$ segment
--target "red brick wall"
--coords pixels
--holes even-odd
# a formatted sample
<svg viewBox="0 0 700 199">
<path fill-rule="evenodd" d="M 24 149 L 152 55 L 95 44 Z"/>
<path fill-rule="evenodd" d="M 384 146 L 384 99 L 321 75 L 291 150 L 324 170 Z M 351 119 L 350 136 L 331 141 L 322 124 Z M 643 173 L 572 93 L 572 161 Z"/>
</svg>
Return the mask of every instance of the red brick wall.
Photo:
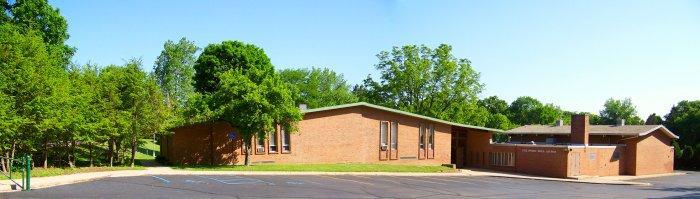
<svg viewBox="0 0 700 199">
<path fill-rule="evenodd" d="M 450 163 L 451 133 L 451 126 L 421 119 L 365 107 L 353 107 L 312 113 L 307 113 L 299 124 L 299 131 L 291 134 L 291 149 L 289 153 L 269 153 L 266 140 L 265 152 L 261 154 L 255 154 L 255 146 L 257 142 L 253 142 L 253 153 L 250 157 L 252 163 L 372 163 L 435 165 Z M 194 125 L 174 130 L 175 134 L 170 137 L 166 153 L 169 161 L 180 164 L 208 164 L 211 157 L 209 134 L 209 125 Z M 234 129 L 224 123 L 217 123 L 213 135 L 215 164 L 244 164 L 244 157 L 241 152 L 241 140 L 229 141 L 226 134 Z M 380 121 L 398 122 L 398 153 L 395 160 L 380 160 L 379 133 Z M 433 154 L 427 155 L 425 159 L 419 159 L 418 138 L 418 129 L 421 124 L 435 126 L 435 144 Z M 279 136 L 277 146 L 281 146 Z"/>
<path fill-rule="evenodd" d="M 571 156 L 577 155 L 579 158 L 580 167 L 579 171 L 579 175 L 598 176 L 612 176 L 624 174 L 625 165 L 624 162 L 625 147 L 621 146 L 588 146 L 590 147 L 575 148 L 571 149 L 569 160 L 569 169 L 574 169 L 572 166 L 574 158 Z M 572 171 L 569 172 L 570 176 L 573 176 Z"/>
<path fill-rule="evenodd" d="M 572 115 L 571 124 L 571 143 L 579 144 L 583 144 L 585 145 L 589 144 L 589 116 L 587 115 Z"/>
<path fill-rule="evenodd" d="M 517 172 L 535 175 L 565 178 L 568 174 L 568 149 L 563 147 L 535 147 L 525 146 L 521 147 L 519 146 L 516 150 L 516 168 Z"/>
<path fill-rule="evenodd" d="M 473 167 L 482 168 L 486 167 L 488 163 L 488 152 L 492 151 L 490 144 L 492 137 L 492 133 L 484 131 L 467 131 L 466 155 L 465 153 L 466 159 L 465 165 L 469 167 Z"/>
<path fill-rule="evenodd" d="M 165 143 L 161 148 L 165 157 L 171 162 L 179 164 L 210 164 L 213 156 L 215 164 L 233 164 L 243 160 L 239 160 L 237 155 L 240 154 L 240 150 L 233 152 L 240 147 L 240 140 L 234 141 L 228 141 L 227 134 L 233 130 L 227 123 L 219 122 L 212 125 L 208 124 L 199 124 L 178 128 L 175 135 L 167 136 Z M 210 139 L 212 135 L 215 139 Z"/>
<path fill-rule="evenodd" d="M 671 138 L 665 136 L 661 130 L 657 130 L 642 137 L 626 140 L 625 141 L 628 147 L 627 156 L 634 157 L 627 164 L 627 173 L 631 175 L 643 175 L 665 173 L 669 173 L 673 172 L 674 151 L 671 147 Z"/>
</svg>

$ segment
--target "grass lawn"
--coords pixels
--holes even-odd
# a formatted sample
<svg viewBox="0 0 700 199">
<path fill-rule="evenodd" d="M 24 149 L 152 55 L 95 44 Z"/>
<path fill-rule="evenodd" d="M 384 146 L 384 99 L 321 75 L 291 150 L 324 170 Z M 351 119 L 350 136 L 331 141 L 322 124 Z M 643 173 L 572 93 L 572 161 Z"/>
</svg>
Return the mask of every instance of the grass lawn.
<svg viewBox="0 0 700 199">
<path fill-rule="evenodd" d="M 152 139 L 142 139 L 142 140 L 144 143 L 140 145 L 140 149 L 141 148 L 157 151 L 161 150 L 160 149 L 160 146 L 156 144 L 154 140 Z"/>
<path fill-rule="evenodd" d="M 195 170 L 222 171 L 302 171 L 333 172 L 413 172 L 430 173 L 451 172 L 455 172 L 451 167 L 441 166 L 425 166 L 403 165 L 370 164 L 369 164 L 258 164 L 260 165 L 244 166 L 179 166 L 173 167 L 174 169 Z"/>
<path fill-rule="evenodd" d="M 87 167 L 65 168 L 51 168 L 43 169 L 45 168 L 36 167 L 31 171 L 32 177 L 45 177 L 63 175 L 73 174 L 77 173 L 98 172 L 106 171 L 129 170 L 143 170 L 146 168 L 141 166 L 129 167 L 120 166 L 118 167 Z M 21 172 L 13 172 L 13 179 L 21 179 Z"/>
</svg>

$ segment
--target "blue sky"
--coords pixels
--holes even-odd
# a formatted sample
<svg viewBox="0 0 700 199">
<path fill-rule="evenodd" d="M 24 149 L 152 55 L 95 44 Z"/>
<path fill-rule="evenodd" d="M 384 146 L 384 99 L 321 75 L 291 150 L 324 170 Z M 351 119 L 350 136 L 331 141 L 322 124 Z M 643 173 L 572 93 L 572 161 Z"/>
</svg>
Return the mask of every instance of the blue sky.
<svg viewBox="0 0 700 199">
<path fill-rule="evenodd" d="M 202 47 L 225 40 L 238 40 L 255 44 L 265 49 L 276 68 L 327 67 L 343 74 L 351 84 L 359 83 L 369 74 L 375 74 L 376 54 L 393 46 L 409 44 L 424 44 L 434 47 L 442 43 L 452 44 L 456 57 L 470 59 L 487 87 L 482 97 L 496 95 L 510 102 L 519 96 L 532 96 L 544 102 L 553 103 L 567 110 L 598 112 L 607 98 L 632 98 L 642 118 L 654 113 L 665 115 L 675 103 L 681 100 L 700 100 L 700 1 L 412 1 L 258 1 L 242 2 L 220 1 L 56 1 L 52 2 L 69 21 L 69 44 L 78 49 L 74 59 L 75 63 L 122 64 L 127 58 L 142 57 L 146 69 L 150 70 L 165 41 L 186 37 Z"/>
</svg>

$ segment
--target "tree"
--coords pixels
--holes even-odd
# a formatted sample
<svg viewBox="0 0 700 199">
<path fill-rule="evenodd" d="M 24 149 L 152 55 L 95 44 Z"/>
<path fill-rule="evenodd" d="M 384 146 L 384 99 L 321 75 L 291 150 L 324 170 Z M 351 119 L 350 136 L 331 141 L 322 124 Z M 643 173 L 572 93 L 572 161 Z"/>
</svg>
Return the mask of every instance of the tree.
<svg viewBox="0 0 700 199">
<path fill-rule="evenodd" d="M 206 94 L 214 92 L 218 90 L 219 82 L 218 74 L 234 69 L 241 69 L 245 70 L 252 66 L 261 67 L 255 71 L 261 74 L 250 74 L 252 79 L 259 83 L 265 75 L 275 71 L 269 59 L 263 50 L 251 44 L 247 44 L 237 41 L 225 41 L 219 44 L 211 44 L 204 48 L 203 52 L 201 53 L 194 66 L 195 71 L 194 80 L 195 91 Z"/>
<path fill-rule="evenodd" d="M 434 49 L 424 46 L 408 45 L 400 47 L 394 47 L 391 52 L 383 51 L 377 55 L 379 62 L 376 67 L 380 72 L 380 81 L 376 81 L 369 77 L 359 86 L 354 89 L 360 100 L 423 115 L 457 122 L 478 125 L 484 125 L 488 119 L 477 104 L 477 96 L 483 89 L 483 85 L 479 81 L 479 73 L 474 71 L 469 60 L 457 58 L 452 54 L 452 46 L 443 44 Z"/>
<path fill-rule="evenodd" d="M 253 137 L 260 139 L 264 139 L 270 134 L 274 133 L 278 125 L 290 132 L 295 132 L 297 123 L 302 117 L 300 110 L 294 105 L 294 95 L 288 87 L 275 75 L 271 75 L 259 82 L 251 80 L 240 68 L 222 73 L 220 88 L 214 95 L 214 99 L 215 106 L 220 118 L 236 128 L 244 142 L 246 151 L 245 156 L 245 165 L 250 165 L 249 155 L 251 152 Z"/>
<path fill-rule="evenodd" d="M 61 61 L 65 68 L 70 61 L 70 58 L 75 50 L 71 47 L 63 43 L 69 38 L 67 31 L 67 22 L 58 9 L 56 9 L 49 5 L 47 0 L 17 0 L 10 4 L 5 0 L 1 0 L 0 4 L 4 7 L 0 19 L 1 24 L 14 24 L 22 34 L 35 34 L 40 37 L 45 44 L 54 51 L 60 51 L 62 56 Z"/>
<path fill-rule="evenodd" d="M 665 116 L 666 120 L 664 123 L 671 131 L 679 135 L 680 139 L 677 140 L 676 148 L 678 157 L 677 158 L 679 166 L 693 169 L 697 169 L 700 164 L 700 100 L 692 101 L 687 101 L 685 100 L 680 102 L 672 108 L 669 114 Z"/>
<path fill-rule="evenodd" d="M 283 82 L 290 84 L 300 91 L 299 99 L 295 99 L 296 104 L 307 104 L 309 108 L 315 108 L 357 102 L 357 97 L 350 91 L 350 87 L 340 74 L 337 74 L 333 71 L 327 68 L 312 68 L 311 70 L 307 69 L 289 69 L 281 70 L 279 74 Z"/>
<path fill-rule="evenodd" d="M 57 97 L 65 87 L 62 86 L 66 77 L 63 69 L 62 60 L 63 55 L 61 51 L 55 51 L 42 40 L 36 30 L 23 30 L 14 24 L 4 23 L 0 27 L 0 52 L 0 77 L 3 81 L 0 84 L 1 91 L 5 105 L 11 107 L 12 111 L 5 111 L 6 117 L 10 118 L 7 126 L 12 127 L 2 131 L 8 148 L 0 148 L 8 156 L 13 157 L 18 148 L 30 154 L 34 149 L 34 139 L 44 136 L 61 128 L 59 120 L 52 117 L 53 110 L 60 109 L 61 97 Z"/>
<path fill-rule="evenodd" d="M 623 100 L 618 100 L 611 98 L 606 101 L 604 105 L 604 109 L 600 111 L 600 115 L 602 124 L 611 125 L 616 125 L 619 119 L 624 119 L 626 124 L 635 125 L 644 124 L 643 120 L 637 116 L 636 107 L 632 104 L 631 99 L 627 98 Z"/>
<path fill-rule="evenodd" d="M 498 114 L 507 115 L 508 111 L 508 103 L 504 100 L 501 99 L 496 96 L 491 96 L 486 98 L 479 100 L 478 104 L 483 107 L 487 109 L 491 114 Z"/>
<path fill-rule="evenodd" d="M 127 137 L 128 144 L 131 149 L 131 153 L 130 164 L 132 168 L 135 164 L 135 157 L 137 148 L 140 143 L 140 139 L 149 137 L 157 133 L 163 132 L 163 123 L 168 113 L 163 103 L 164 101 L 161 90 L 158 87 L 155 80 L 152 76 L 148 76 L 141 68 L 141 60 L 131 60 L 125 67 L 124 78 L 123 82 L 125 87 L 126 93 L 122 97 L 124 104 L 124 109 L 129 115 Z"/>
<path fill-rule="evenodd" d="M 563 117 L 563 111 L 558 107 L 552 104 L 543 104 L 538 100 L 534 98 L 528 96 L 524 96 L 518 98 L 512 102 L 508 109 L 509 114 L 510 113 L 509 117 L 512 122 L 518 125 L 541 124 L 551 125 L 552 124 Z"/>
<path fill-rule="evenodd" d="M 163 50 L 156 60 L 153 70 L 158 84 L 162 90 L 167 106 L 173 109 L 179 109 L 185 106 L 188 95 L 193 92 L 193 84 L 192 79 L 194 75 L 194 69 L 193 67 L 196 59 L 195 54 L 199 49 L 193 42 L 188 40 L 185 38 L 181 38 L 178 43 L 169 40 L 165 42 Z"/>
<path fill-rule="evenodd" d="M 213 113 L 214 118 L 208 115 L 197 117 L 201 119 L 223 120 L 236 128 L 245 145 L 245 165 L 250 165 L 249 157 L 253 137 L 264 139 L 275 130 L 278 125 L 290 132 L 296 131 L 297 122 L 301 120 L 302 114 L 293 101 L 298 97 L 294 90 L 282 81 L 273 68 L 263 50 L 255 46 L 235 41 L 225 41 L 218 45 L 209 45 L 201 55 L 195 68 L 196 74 L 197 89 L 205 96 L 199 99 L 211 100 L 207 104 L 209 108 L 195 108 L 194 112 L 209 114 Z M 214 81 L 217 85 L 211 85 Z"/>
<path fill-rule="evenodd" d="M 663 121 L 661 117 L 657 115 L 655 114 L 657 113 L 652 113 L 652 114 L 648 116 L 644 124 L 647 125 L 659 125 L 663 123 Z"/>
</svg>

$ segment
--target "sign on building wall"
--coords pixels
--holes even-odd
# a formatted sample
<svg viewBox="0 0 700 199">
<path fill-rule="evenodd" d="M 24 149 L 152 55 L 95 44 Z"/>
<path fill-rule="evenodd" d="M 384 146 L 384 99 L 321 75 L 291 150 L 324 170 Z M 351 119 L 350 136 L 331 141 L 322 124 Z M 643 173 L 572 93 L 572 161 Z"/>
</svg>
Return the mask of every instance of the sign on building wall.
<svg viewBox="0 0 700 199">
<path fill-rule="evenodd" d="M 232 141 L 236 139 L 237 135 L 235 131 L 232 131 L 228 133 L 227 136 L 230 141 Z"/>
<path fill-rule="evenodd" d="M 522 152 L 529 153 L 544 153 L 553 154 L 557 153 L 556 150 L 552 149 L 523 149 Z"/>
</svg>

